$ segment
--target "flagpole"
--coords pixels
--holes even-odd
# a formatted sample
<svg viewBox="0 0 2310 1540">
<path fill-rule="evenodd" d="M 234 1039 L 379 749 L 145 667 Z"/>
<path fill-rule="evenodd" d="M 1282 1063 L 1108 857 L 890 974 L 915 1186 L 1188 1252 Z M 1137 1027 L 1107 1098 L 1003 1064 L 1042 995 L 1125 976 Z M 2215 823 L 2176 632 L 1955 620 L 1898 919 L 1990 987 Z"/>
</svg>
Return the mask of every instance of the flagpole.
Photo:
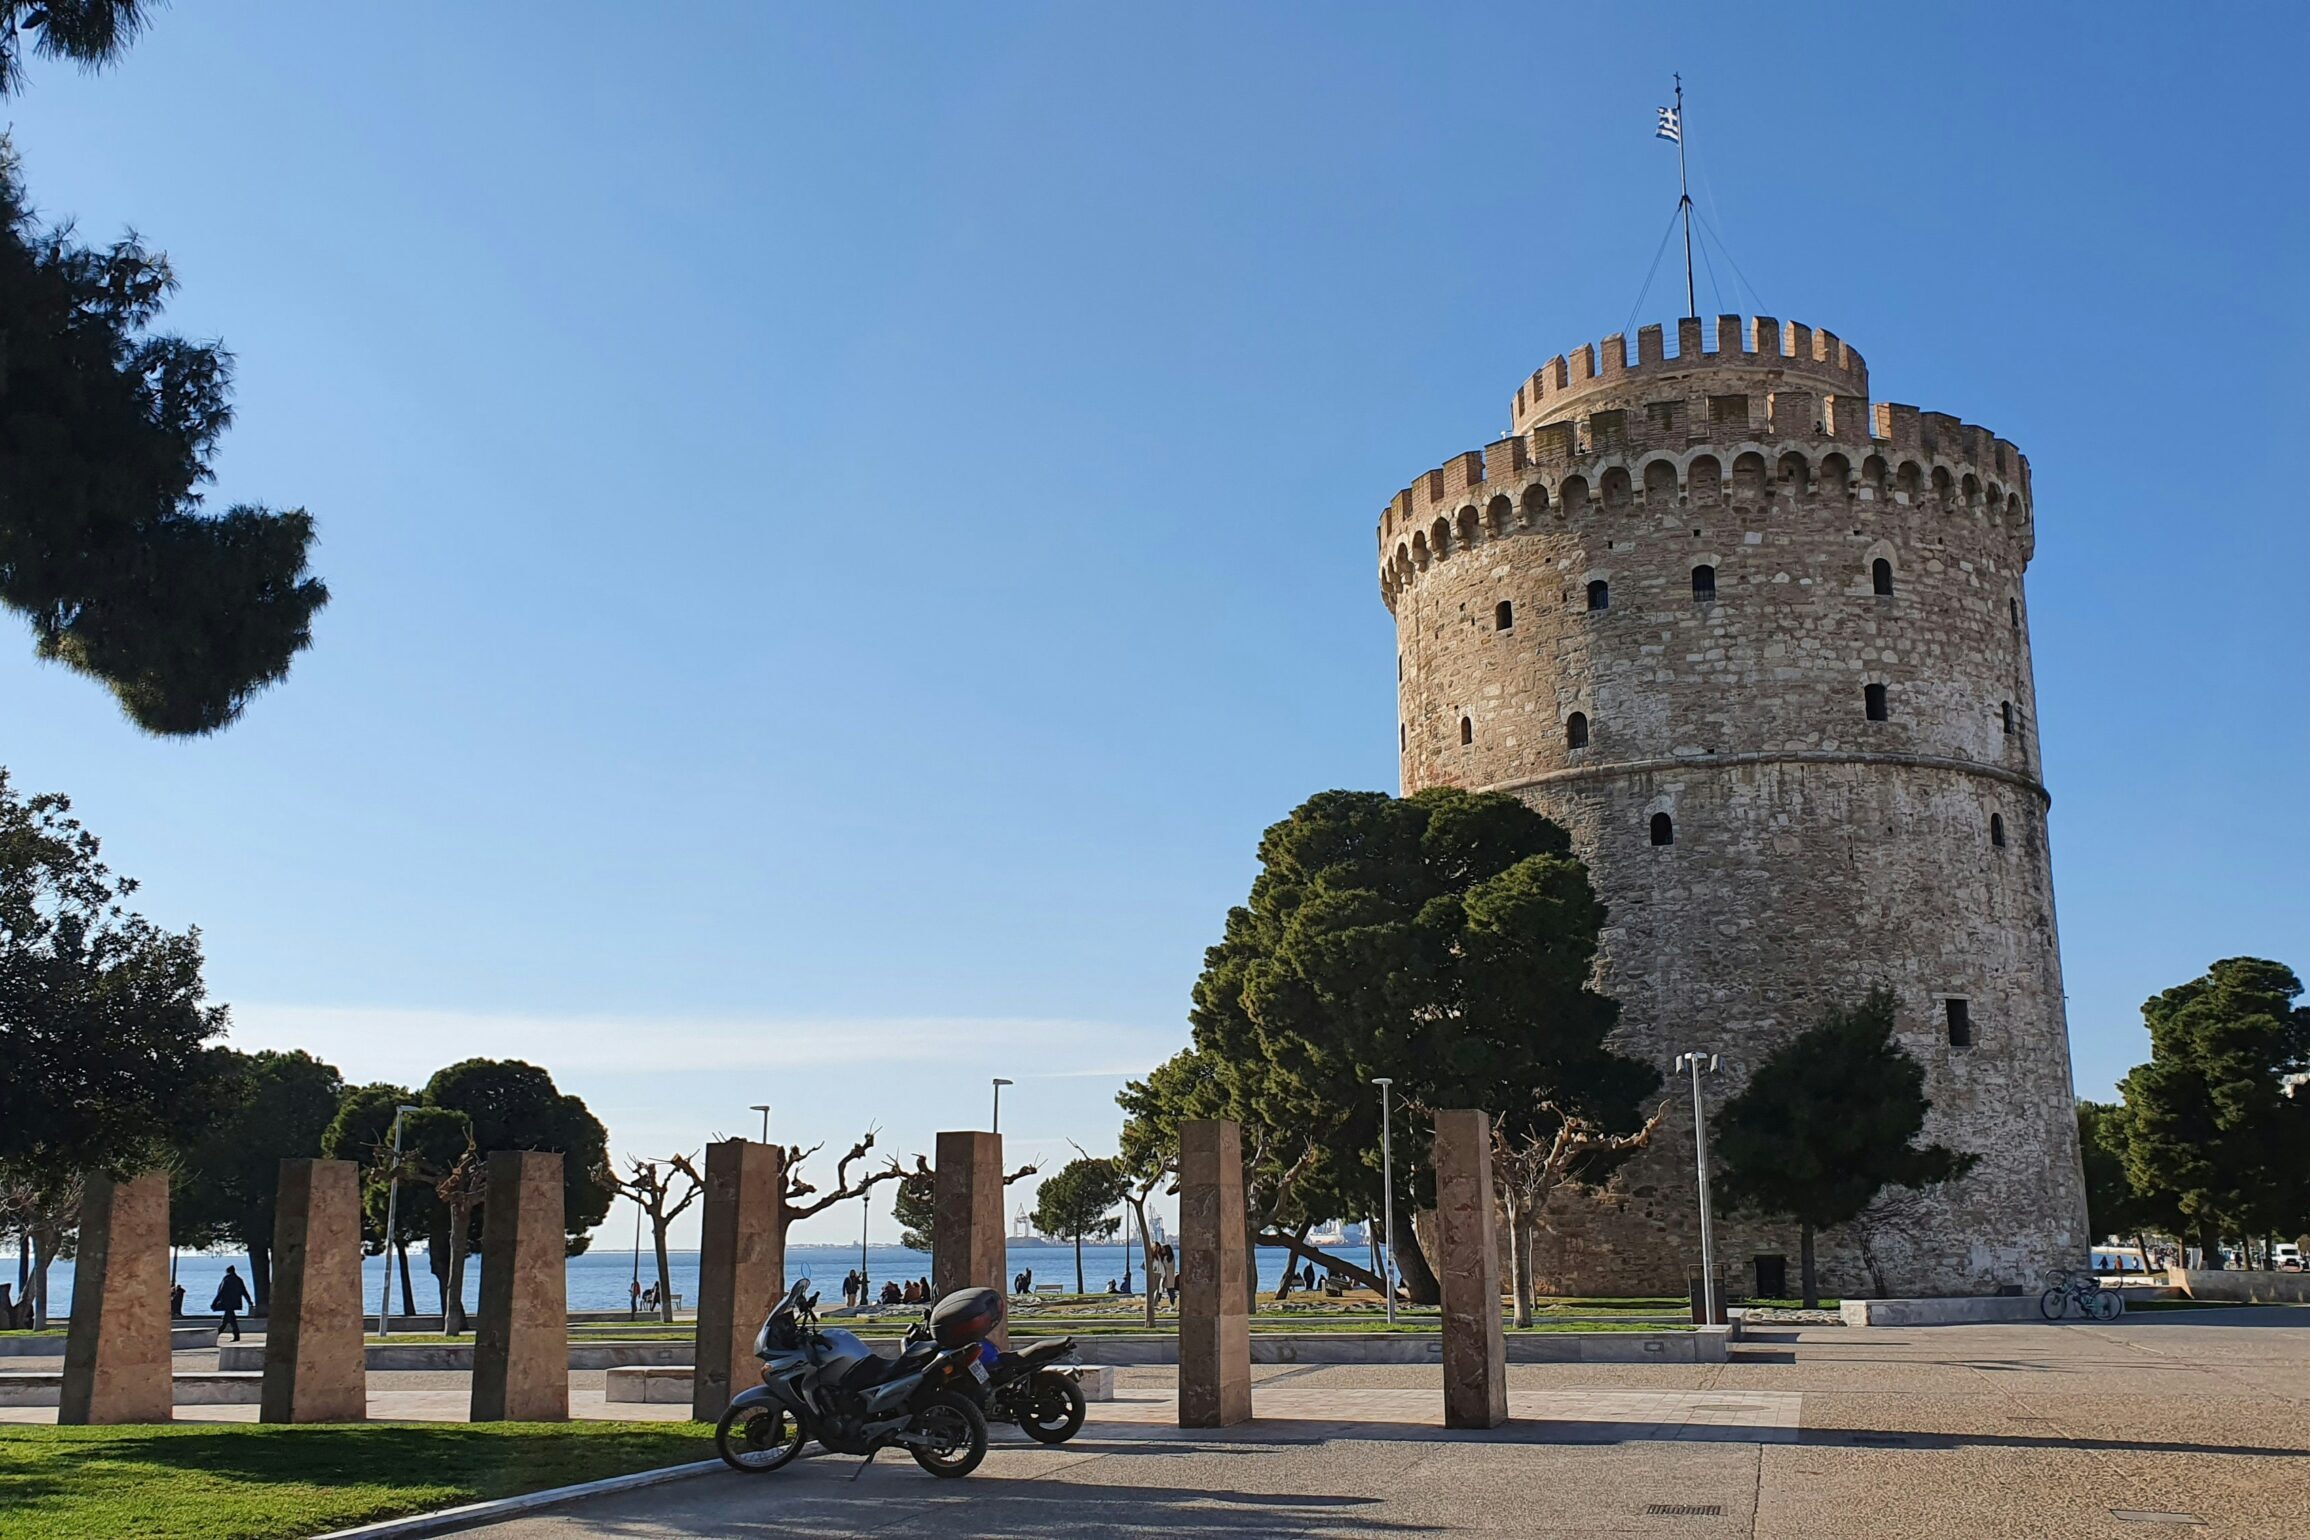
<svg viewBox="0 0 2310 1540">
<path fill-rule="evenodd" d="M 1692 202 L 1690 198 L 1686 169 L 1681 81 L 1681 73 L 1674 74 L 1680 181 L 1680 213 L 1683 221 L 1684 251 L 1687 285 L 1687 318 L 1698 319 L 1694 283 L 1691 232 Z"/>
</svg>

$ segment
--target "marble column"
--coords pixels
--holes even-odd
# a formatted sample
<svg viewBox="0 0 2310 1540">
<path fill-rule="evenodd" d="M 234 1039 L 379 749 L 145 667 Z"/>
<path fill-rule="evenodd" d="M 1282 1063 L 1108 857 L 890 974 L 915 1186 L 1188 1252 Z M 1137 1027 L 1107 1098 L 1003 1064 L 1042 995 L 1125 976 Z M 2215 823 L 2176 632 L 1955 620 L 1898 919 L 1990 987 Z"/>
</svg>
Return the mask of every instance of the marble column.
<svg viewBox="0 0 2310 1540">
<path fill-rule="evenodd" d="M 782 1151 L 776 1146 L 731 1138 L 711 1145 L 706 1150 L 692 1397 L 693 1419 L 716 1422 L 737 1392 L 760 1383 L 760 1365 L 753 1352 L 753 1340 L 785 1286 L 783 1271 L 784 1234 L 779 1220 L 783 1197 Z"/>
<path fill-rule="evenodd" d="M 1248 1254 L 1239 1124 L 1226 1120 L 1191 1120 L 1180 1124 L 1180 1229 L 1178 1422 L 1181 1427 L 1223 1427 L 1247 1421 L 1252 1416 L 1248 1330 Z"/>
<path fill-rule="evenodd" d="M 280 1162 L 260 1412 L 262 1422 L 345 1422 L 366 1420 L 366 1398 L 360 1228 L 362 1195 L 357 1164 L 340 1160 L 286 1159 Z"/>
<path fill-rule="evenodd" d="M 149 1171 L 122 1181 L 91 1172 L 85 1179 L 58 1423 L 72 1425 L 166 1422 L 172 1420 L 173 1368 L 169 1302 L 169 1176 L 164 1171 Z"/>
<path fill-rule="evenodd" d="M 568 1343 L 563 1156 L 554 1152 L 498 1151 L 489 1154 L 483 1203 L 484 1232 L 470 1412 L 472 1421 L 560 1421 L 568 1419 Z"/>
<path fill-rule="evenodd" d="M 936 1136 L 932 1277 L 934 1297 L 973 1287 L 993 1288 L 1008 1299 L 1009 1283 L 1003 1205 L 1002 1143 L 999 1134 L 973 1131 L 944 1131 Z M 1007 1324 L 992 1335 L 998 1349 L 1008 1346 Z"/>
<path fill-rule="evenodd" d="M 1481 1110 L 1438 1111 L 1432 1153 L 1437 1195 L 1436 1222 L 1442 1302 L 1442 1357 L 1447 1428 L 1492 1428 L 1508 1420 L 1499 1258 L 1489 1116 Z"/>
</svg>

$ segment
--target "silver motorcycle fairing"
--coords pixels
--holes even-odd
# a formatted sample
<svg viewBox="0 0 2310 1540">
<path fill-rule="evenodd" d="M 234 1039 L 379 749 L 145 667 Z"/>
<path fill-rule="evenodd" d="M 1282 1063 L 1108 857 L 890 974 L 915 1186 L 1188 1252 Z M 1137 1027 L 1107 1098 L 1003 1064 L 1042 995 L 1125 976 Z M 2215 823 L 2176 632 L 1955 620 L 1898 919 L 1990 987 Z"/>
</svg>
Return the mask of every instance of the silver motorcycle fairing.
<svg viewBox="0 0 2310 1540">
<path fill-rule="evenodd" d="M 811 1411 L 788 1381 L 776 1380 L 746 1390 L 733 1397 L 730 1404 L 732 1410 L 761 1405 L 781 1406 L 801 1422 L 806 1437 L 810 1436 Z"/>
</svg>

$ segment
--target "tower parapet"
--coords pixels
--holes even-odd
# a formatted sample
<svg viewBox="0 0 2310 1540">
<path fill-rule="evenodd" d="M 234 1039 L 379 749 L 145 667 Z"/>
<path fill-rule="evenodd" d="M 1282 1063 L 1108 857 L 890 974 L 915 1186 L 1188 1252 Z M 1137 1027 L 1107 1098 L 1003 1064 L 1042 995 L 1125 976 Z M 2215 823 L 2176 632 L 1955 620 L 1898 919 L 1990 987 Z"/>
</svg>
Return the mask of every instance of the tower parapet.
<svg viewBox="0 0 2310 1540">
<path fill-rule="evenodd" d="M 1613 472 L 1622 473 L 1630 502 L 1642 508 L 1768 490 L 1768 483 L 1793 476 L 1809 487 L 1825 475 L 1856 500 L 1937 504 L 1945 513 L 1999 521 L 2030 544 L 2029 462 L 2015 445 L 1983 427 L 1900 403 L 1872 403 L 1862 356 L 1827 330 L 1760 317 L 1720 316 L 1717 351 L 1699 349 L 1700 322 L 1680 321 L 1680 353 L 1662 358 L 1659 325 L 1639 331 L 1639 363 L 1629 366 L 1621 337 L 1553 359 L 1516 393 L 1516 431 L 1432 468 L 1390 499 L 1377 523 L 1382 595 L 1391 606 L 1400 589 L 1448 549 L 1597 506 L 1615 506 Z M 1737 475 L 1743 455 L 1758 456 L 1764 476 Z"/>
<path fill-rule="evenodd" d="M 1728 370 L 1769 373 L 1831 393 L 1868 396 L 1868 374 L 1862 355 L 1833 333 L 1793 321 L 1784 328 L 1775 317 L 1724 315 L 1715 317 L 1713 347 L 1704 343 L 1704 322 L 1696 317 L 1677 322 L 1677 352 L 1666 354 L 1664 327 L 1655 324 L 1638 330 L 1636 361 L 1629 362 L 1625 333 L 1550 359 L 1517 388 L 1512 404 L 1512 423 L 1517 432 L 1555 417 L 1576 400 L 1622 384 L 1708 375 Z"/>
</svg>

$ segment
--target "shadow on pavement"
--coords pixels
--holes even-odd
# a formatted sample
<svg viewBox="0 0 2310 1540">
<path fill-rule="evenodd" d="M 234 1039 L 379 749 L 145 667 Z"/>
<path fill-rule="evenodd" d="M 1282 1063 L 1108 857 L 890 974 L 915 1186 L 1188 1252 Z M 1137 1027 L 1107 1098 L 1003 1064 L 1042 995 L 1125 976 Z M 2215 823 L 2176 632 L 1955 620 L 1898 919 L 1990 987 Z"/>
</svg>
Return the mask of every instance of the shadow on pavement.
<svg viewBox="0 0 2310 1540">
<path fill-rule="evenodd" d="M 1371 1535 L 1437 1533 L 1437 1526 L 1384 1520 L 1369 1511 L 1385 1502 L 1379 1497 L 1287 1494 L 1207 1488 L 1185 1489 L 1042 1479 L 938 1481 L 913 1470 L 877 1467 L 855 1484 L 839 1469 L 812 1479 L 760 1484 L 761 1505 L 754 1514 L 735 1507 L 751 1477 L 706 1477 L 670 1492 L 647 1512 L 628 1517 L 565 1510 L 561 1520 L 571 1533 L 605 1537 L 708 1533 L 718 1536 L 817 1535 L 937 1536 L 944 1540 L 1012 1540 L 1021 1535 L 1157 1534 L 1173 1540 L 1210 1536 L 1336 1537 L 1344 1526 Z M 692 1506 L 711 1528 L 685 1528 Z"/>
<path fill-rule="evenodd" d="M 2298 1446 L 2225 1444 L 2153 1439 L 2116 1439 L 2085 1436 L 1893 1431 L 1878 1429 L 1843 1429 L 1809 1426 L 1801 1430 L 1794 1441 L 1803 1446 L 1950 1450 L 1962 1448 L 2003 1448 L 2262 1457 L 2299 1457 L 2310 1455 L 2310 1450 Z"/>
</svg>

